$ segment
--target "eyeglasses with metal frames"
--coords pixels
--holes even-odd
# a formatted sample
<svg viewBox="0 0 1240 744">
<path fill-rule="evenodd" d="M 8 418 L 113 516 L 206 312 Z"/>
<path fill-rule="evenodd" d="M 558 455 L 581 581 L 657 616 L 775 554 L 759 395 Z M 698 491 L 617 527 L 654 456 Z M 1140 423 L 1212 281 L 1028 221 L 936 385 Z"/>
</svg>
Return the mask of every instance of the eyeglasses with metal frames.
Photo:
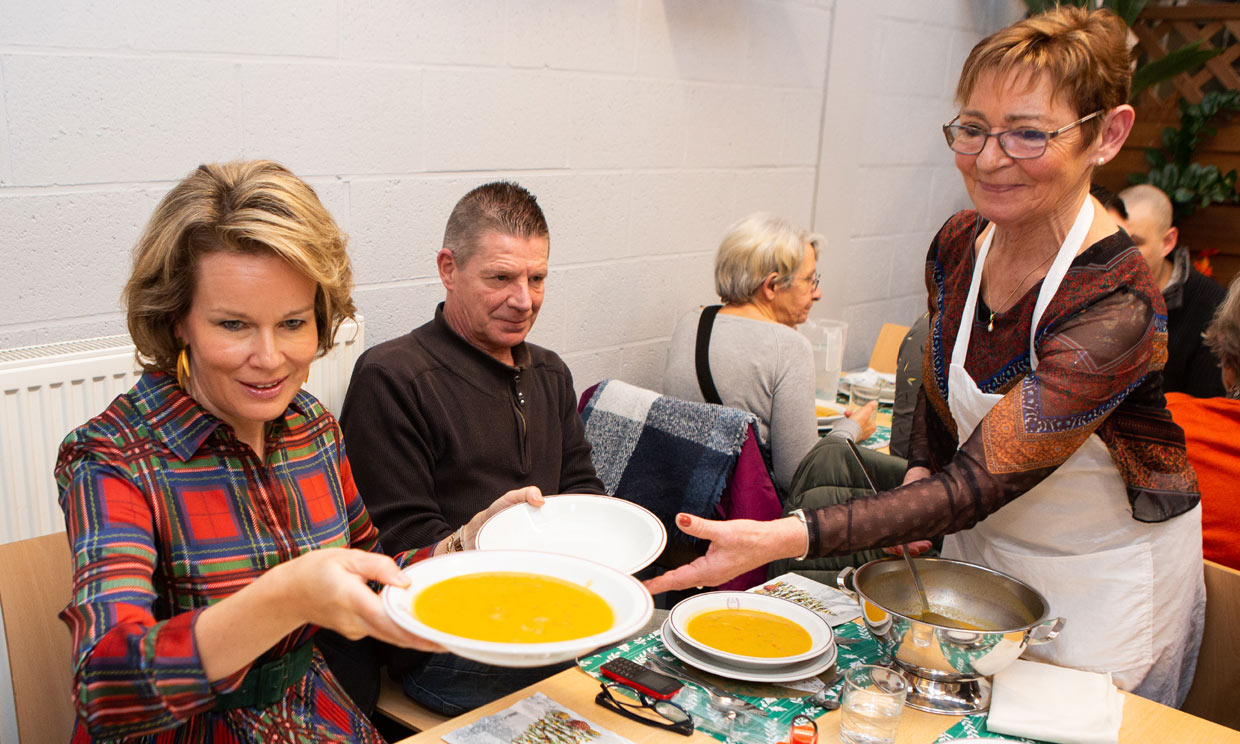
<svg viewBox="0 0 1240 744">
<path fill-rule="evenodd" d="M 1050 140 L 1104 113 L 1106 110 L 1098 110 L 1058 129 L 1048 131 L 1025 127 L 997 132 L 988 132 L 975 125 L 954 124 L 958 116 L 950 123 L 943 125 L 943 131 L 949 148 L 960 154 L 975 155 L 981 153 L 990 137 L 995 138 L 1004 154 L 1013 159 L 1033 159 L 1042 156 L 1046 150 Z"/>
<path fill-rule="evenodd" d="M 636 722 L 665 729 L 688 737 L 694 732 L 694 724 L 689 714 L 678 705 L 669 701 L 657 700 L 641 693 L 628 686 L 615 683 L 603 683 L 594 701 L 599 705 Z M 660 717 L 661 721 L 644 715 L 638 711 L 648 711 Z M 612 690 L 623 691 L 618 696 L 612 694 Z"/>
</svg>

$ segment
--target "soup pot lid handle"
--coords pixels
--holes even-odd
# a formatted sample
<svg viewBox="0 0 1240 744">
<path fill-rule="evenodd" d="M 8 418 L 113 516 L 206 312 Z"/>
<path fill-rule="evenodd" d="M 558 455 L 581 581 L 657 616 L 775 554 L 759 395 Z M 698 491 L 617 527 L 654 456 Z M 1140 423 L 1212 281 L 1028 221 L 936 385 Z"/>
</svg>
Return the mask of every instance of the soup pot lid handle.
<svg viewBox="0 0 1240 744">
<path fill-rule="evenodd" d="M 840 570 L 837 575 L 836 582 L 838 588 L 846 594 L 856 599 L 855 581 L 850 588 L 849 580 L 855 572 L 855 567 L 847 566 Z"/>
</svg>

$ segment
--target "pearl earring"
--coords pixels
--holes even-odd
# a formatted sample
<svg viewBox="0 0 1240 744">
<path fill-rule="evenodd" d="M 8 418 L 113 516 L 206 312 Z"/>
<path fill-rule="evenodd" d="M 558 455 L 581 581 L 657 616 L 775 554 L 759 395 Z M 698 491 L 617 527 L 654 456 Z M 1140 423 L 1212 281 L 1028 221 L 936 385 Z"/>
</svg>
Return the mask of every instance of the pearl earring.
<svg viewBox="0 0 1240 744">
<path fill-rule="evenodd" d="M 1104 157 L 1099 157 L 1097 160 L 1097 165 L 1100 166 L 1104 165 L 1106 161 Z"/>
</svg>

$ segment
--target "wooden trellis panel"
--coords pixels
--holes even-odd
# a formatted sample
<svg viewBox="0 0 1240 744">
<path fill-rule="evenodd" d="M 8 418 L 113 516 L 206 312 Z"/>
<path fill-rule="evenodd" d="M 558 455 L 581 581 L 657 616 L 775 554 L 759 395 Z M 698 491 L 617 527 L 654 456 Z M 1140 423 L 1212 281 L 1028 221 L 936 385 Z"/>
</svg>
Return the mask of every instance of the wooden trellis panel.
<svg viewBox="0 0 1240 744">
<path fill-rule="evenodd" d="M 1193 42 L 1199 42 L 1202 49 L 1224 49 L 1223 54 L 1212 59 L 1199 69 L 1181 74 L 1168 83 L 1152 86 L 1142 93 L 1137 105 L 1148 113 L 1164 112 L 1174 118 L 1178 102 L 1182 98 L 1192 103 L 1199 103 L 1206 92 L 1222 89 L 1240 89 L 1240 5 L 1147 6 L 1131 28 L 1137 40 L 1138 62 L 1143 63 L 1163 57 L 1169 52 Z"/>
</svg>

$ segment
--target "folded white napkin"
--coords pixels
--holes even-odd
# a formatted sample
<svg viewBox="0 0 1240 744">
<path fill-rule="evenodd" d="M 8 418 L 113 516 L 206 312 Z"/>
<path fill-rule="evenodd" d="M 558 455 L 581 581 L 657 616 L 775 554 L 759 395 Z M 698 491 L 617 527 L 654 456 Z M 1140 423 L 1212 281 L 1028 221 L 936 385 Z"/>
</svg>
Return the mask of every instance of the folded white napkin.
<svg viewBox="0 0 1240 744">
<path fill-rule="evenodd" d="M 1110 675 L 1087 672 L 1022 660 L 1017 660 L 994 676 L 990 709 L 986 726 L 992 732 L 1020 736 L 1063 744 L 1117 744 L 1122 720 L 1123 697 L 1112 683 Z"/>
</svg>

